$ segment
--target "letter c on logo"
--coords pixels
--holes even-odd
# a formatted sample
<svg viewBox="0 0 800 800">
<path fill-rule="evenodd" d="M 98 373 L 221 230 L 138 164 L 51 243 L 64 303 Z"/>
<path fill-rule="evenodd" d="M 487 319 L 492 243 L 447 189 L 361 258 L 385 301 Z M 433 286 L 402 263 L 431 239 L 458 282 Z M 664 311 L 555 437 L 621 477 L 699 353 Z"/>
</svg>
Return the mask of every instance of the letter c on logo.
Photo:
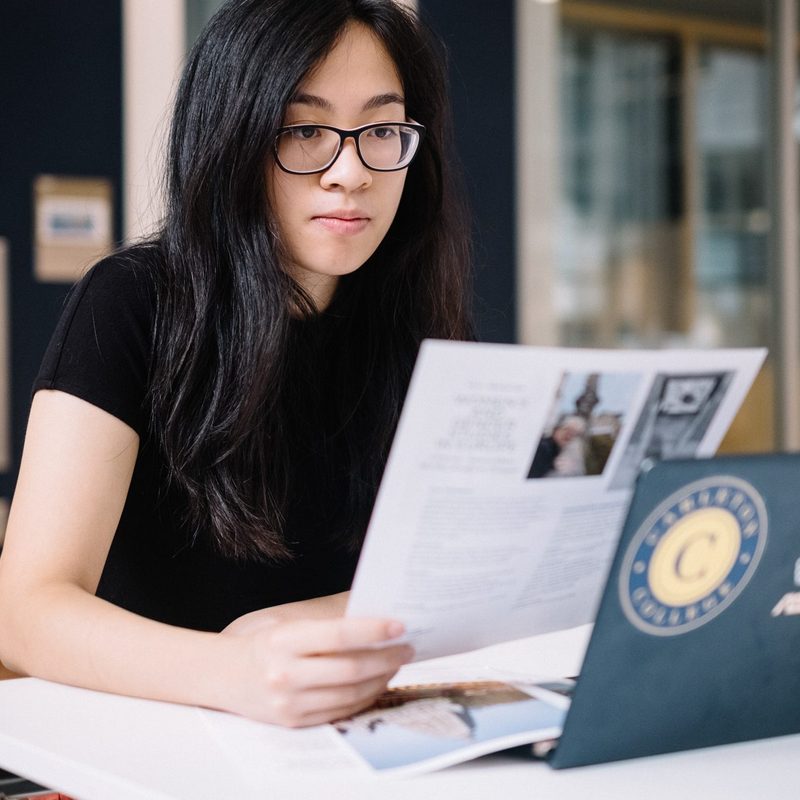
<svg viewBox="0 0 800 800">
<path fill-rule="evenodd" d="M 699 544 L 701 540 L 708 540 L 710 550 L 717 544 L 717 535 L 713 532 L 707 532 L 696 535 L 691 539 L 678 551 L 674 566 L 674 572 L 679 579 L 686 581 L 694 581 L 702 579 L 707 574 L 707 569 L 701 564 L 698 572 L 694 574 L 687 574 L 684 570 L 684 561 L 690 549 Z"/>
</svg>

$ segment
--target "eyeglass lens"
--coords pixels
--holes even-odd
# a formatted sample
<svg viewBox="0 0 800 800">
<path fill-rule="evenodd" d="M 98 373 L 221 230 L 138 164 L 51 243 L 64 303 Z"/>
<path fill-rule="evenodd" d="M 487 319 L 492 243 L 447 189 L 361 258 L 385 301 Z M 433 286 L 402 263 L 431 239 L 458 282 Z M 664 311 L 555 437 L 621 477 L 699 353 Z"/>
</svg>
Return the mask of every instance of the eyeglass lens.
<svg viewBox="0 0 800 800">
<path fill-rule="evenodd" d="M 277 156 L 283 167 L 291 171 L 302 172 L 312 172 L 323 169 L 332 163 L 340 147 L 341 137 L 337 131 L 319 127 L 301 125 L 281 133 L 277 142 Z M 368 167 L 378 170 L 390 170 L 402 168 L 410 162 L 416 150 L 420 134 L 415 129 L 399 124 L 383 124 L 362 130 L 358 137 L 357 144 L 361 157 Z"/>
</svg>

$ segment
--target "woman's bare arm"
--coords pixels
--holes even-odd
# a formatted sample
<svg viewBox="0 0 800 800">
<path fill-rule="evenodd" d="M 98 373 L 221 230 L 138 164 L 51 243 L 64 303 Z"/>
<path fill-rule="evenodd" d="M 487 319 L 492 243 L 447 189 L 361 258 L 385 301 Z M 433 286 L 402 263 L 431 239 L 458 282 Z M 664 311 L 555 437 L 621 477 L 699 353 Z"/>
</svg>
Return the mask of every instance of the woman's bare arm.
<svg viewBox="0 0 800 800">
<path fill-rule="evenodd" d="M 94 596 L 127 494 L 138 450 L 138 435 L 121 421 L 90 404 L 60 391 L 40 391 L 34 397 L 17 487 L 11 509 L 3 554 L 0 560 L 0 660 L 12 670 L 57 681 L 124 694 L 225 709 L 267 721 L 291 725 L 314 724 L 349 713 L 369 703 L 411 653 L 403 646 L 374 650 L 372 646 L 396 635 L 397 625 L 387 620 L 288 619 L 235 636 L 192 631 L 144 619 Z"/>
<path fill-rule="evenodd" d="M 236 619 L 227 626 L 223 632 L 227 634 L 241 635 L 284 622 L 313 619 L 322 620 L 330 620 L 339 618 L 344 615 L 350 592 L 342 592 L 332 595 L 288 603 L 251 612 Z"/>
</svg>

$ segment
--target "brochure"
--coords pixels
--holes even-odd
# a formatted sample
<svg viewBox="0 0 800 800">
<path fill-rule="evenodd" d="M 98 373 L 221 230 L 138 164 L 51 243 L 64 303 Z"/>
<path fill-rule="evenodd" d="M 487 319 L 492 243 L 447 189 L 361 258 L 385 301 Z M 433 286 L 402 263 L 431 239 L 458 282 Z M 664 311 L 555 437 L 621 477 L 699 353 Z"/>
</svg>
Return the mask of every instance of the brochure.
<svg viewBox="0 0 800 800">
<path fill-rule="evenodd" d="M 576 682 L 569 678 L 547 678 L 551 675 L 577 674 L 592 626 L 580 628 L 507 642 L 477 651 L 406 665 L 392 680 L 389 690 L 369 709 L 328 726 L 347 757 L 377 776 L 403 777 L 442 768 L 487 754 L 516 747 L 521 755 L 543 756 L 555 745 L 560 735 Z"/>
<path fill-rule="evenodd" d="M 764 349 L 689 351 L 603 351 L 435 341 L 426 341 L 421 348 L 357 569 L 346 613 L 357 616 L 384 616 L 402 620 L 420 660 L 592 622 L 639 469 L 648 460 L 713 456 L 766 356 Z M 359 724 L 343 735 L 355 739 Z"/>
</svg>

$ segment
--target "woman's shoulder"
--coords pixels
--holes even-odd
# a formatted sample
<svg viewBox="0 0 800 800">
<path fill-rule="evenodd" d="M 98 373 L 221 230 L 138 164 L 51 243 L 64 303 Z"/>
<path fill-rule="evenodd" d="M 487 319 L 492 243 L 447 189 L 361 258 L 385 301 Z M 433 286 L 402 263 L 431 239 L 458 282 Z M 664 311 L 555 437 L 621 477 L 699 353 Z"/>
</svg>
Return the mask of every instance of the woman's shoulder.
<svg viewBox="0 0 800 800">
<path fill-rule="evenodd" d="M 56 389 L 78 396 L 118 417 L 142 435 L 147 431 L 143 399 L 146 393 L 153 343 L 153 324 L 155 309 L 155 277 L 158 266 L 157 249 L 138 246 L 122 250 L 98 262 L 73 287 L 44 356 L 33 390 Z"/>
<path fill-rule="evenodd" d="M 158 247 L 137 245 L 117 251 L 94 264 L 72 288 L 65 301 L 60 327 L 65 328 L 64 333 L 75 326 L 76 320 L 83 318 L 91 322 L 91 328 L 98 333 L 113 330 L 119 332 L 127 328 L 146 338 L 152 330 L 155 318 L 156 300 L 156 284 L 160 261 L 160 255 Z"/>
<path fill-rule="evenodd" d="M 157 244 L 132 246 L 120 250 L 102 259 L 89 268 L 73 289 L 73 294 L 101 300 L 106 307 L 139 305 L 150 310 L 155 302 L 155 284 L 161 263 L 161 252 Z"/>
</svg>

